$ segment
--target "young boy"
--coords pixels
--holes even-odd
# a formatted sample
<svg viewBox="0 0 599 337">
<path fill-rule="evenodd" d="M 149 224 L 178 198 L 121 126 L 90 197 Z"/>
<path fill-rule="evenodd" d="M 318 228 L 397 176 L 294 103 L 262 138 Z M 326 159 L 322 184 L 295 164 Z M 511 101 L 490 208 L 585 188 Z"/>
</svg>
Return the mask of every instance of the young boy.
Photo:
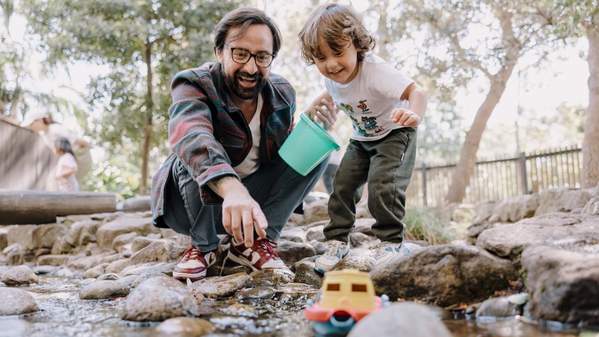
<svg viewBox="0 0 599 337">
<path fill-rule="evenodd" d="M 349 252 L 348 237 L 355 220 L 355 205 L 359 198 L 356 191 L 368 182 L 368 207 L 376 221 L 371 230 L 380 240 L 394 243 L 388 246 L 392 253 L 398 252 L 403 240 L 403 219 L 405 212 L 405 192 L 414 165 L 413 150 L 406 159 L 407 146 L 413 145 L 416 137 L 416 128 L 421 122 L 426 106 L 425 94 L 418 89 L 412 80 L 371 52 L 376 42 L 350 7 L 337 4 L 319 6 L 305 25 L 299 35 L 302 46 L 302 54 L 308 63 L 315 64 L 324 77 L 326 91 L 313 102 L 307 113 L 328 125 L 334 123 L 335 106 L 343 111 L 352 119 L 354 132 L 336 175 L 333 190 L 327 207 L 331 222 L 325 226 L 324 233 L 327 240 L 334 240 L 331 251 L 316 260 L 317 271 L 325 272 L 331 269 Z"/>
</svg>

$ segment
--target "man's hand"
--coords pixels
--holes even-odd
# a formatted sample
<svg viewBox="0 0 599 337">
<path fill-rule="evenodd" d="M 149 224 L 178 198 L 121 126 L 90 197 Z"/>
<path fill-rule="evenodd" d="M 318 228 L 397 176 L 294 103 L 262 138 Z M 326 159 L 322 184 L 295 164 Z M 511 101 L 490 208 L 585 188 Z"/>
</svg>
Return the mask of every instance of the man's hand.
<svg viewBox="0 0 599 337">
<path fill-rule="evenodd" d="M 253 246 L 254 240 L 254 229 L 260 238 L 266 238 L 266 230 L 268 223 L 264 214 L 261 209 L 260 205 L 253 199 L 243 184 L 237 178 L 229 177 L 224 177 L 213 183 L 209 183 L 210 187 L 223 198 L 222 211 L 222 215 L 223 227 L 228 234 L 234 237 L 237 242 L 243 242 L 248 248 Z"/>
<path fill-rule="evenodd" d="M 311 103 L 310 107 L 306 111 L 311 119 L 315 121 L 324 123 L 325 129 L 329 130 L 333 127 L 336 122 L 337 118 L 337 113 L 338 111 L 331 97 L 328 93 L 325 93 L 320 95 Z"/>
<path fill-rule="evenodd" d="M 421 121 L 421 117 L 416 113 L 408 109 L 400 108 L 392 110 L 391 119 L 393 122 L 403 126 L 412 127 L 417 127 Z"/>
</svg>

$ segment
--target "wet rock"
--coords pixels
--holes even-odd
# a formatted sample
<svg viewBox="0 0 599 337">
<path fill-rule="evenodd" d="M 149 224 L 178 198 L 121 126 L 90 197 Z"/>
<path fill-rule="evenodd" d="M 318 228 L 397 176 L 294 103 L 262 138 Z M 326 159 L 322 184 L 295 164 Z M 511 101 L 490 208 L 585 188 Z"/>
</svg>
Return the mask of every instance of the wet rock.
<svg viewBox="0 0 599 337">
<path fill-rule="evenodd" d="M 257 287 L 245 288 L 238 291 L 237 296 L 240 299 L 248 299 L 252 300 L 261 299 L 270 299 L 274 297 L 275 293 L 275 289 L 271 287 L 267 286 L 259 286 Z"/>
<path fill-rule="evenodd" d="M 24 248 L 20 244 L 16 243 L 15 243 L 8 246 L 4 249 L 2 253 L 6 256 L 7 263 L 11 265 L 19 265 L 24 263 L 25 261 L 26 252 Z"/>
<path fill-rule="evenodd" d="M 320 221 L 329 219 L 328 212 L 328 199 L 321 199 L 305 205 L 304 210 L 304 223 L 309 224 Z"/>
<path fill-rule="evenodd" d="M 38 307 L 36 302 L 32 295 L 29 292 L 19 289 L 3 287 L 0 287 L 0 298 L 2 299 L 0 302 L 0 316 L 11 315 L 17 315 L 29 313 L 37 311 Z"/>
<path fill-rule="evenodd" d="M 370 272 L 378 294 L 387 294 L 392 299 L 401 298 L 422 300 L 443 306 L 447 306 L 460 303 L 467 303 L 486 298 L 498 290 L 507 289 L 511 280 L 516 280 L 518 276 L 511 262 L 494 256 L 479 248 L 472 246 L 447 244 L 443 245 L 426 247 L 410 256 L 390 260 L 384 264 L 379 264 Z"/>
<path fill-rule="evenodd" d="M 406 302 L 392 305 L 378 312 L 370 314 L 358 322 L 350 332 L 348 337 L 361 337 L 366 336 L 389 337 L 401 336 L 420 337 L 451 337 L 452 335 L 432 309 L 424 305 Z"/>
<path fill-rule="evenodd" d="M 527 278 L 527 288 L 531 292 L 530 311 L 533 317 L 540 319 L 576 324 L 582 322 L 591 325 L 599 325 L 599 254 L 595 252 L 589 253 L 582 250 L 577 251 L 574 247 L 568 250 L 556 247 L 539 246 L 527 248 L 522 255 L 522 266 L 526 272 Z"/>
<path fill-rule="evenodd" d="M 72 278 L 80 278 L 78 277 L 83 276 L 75 272 L 69 268 L 65 267 L 63 267 L 54 272 L 52 275 L 56 277 L 60 277 L 69 279 Z"/>
<path fill-rule="evenodd" d="M 68 261 L 71 256 L 69 255 L 43 255 L 45 256 L 41 256 L 36 260 L 38 261 L 38 265 L 42 265 L 59 266 L 64 264 Z"/>
<path fill-rule="evenodd" d="M 370 272 L 376 263 L 376 259 L 375 259 L 372 251 L 368 249 L 360 248 L 356 248 L 350 250 L 349 254 L 343 258 L 337 266 L 335 266 L 334 270 L 352 269 L 356 269 L 360 271 L 366 272 Z"/>
<path fill-rule="evenodd" d="M 172 278 L 164 276 L 150 278 L 141 283 L 131 292 L 127 298 L 122 318 L 126 320 L 137 321 L 161 321 L 170 318 L 182 316 L 196 316 L 199 310 L 198 305 L 193 295 L 189 289 L 180 282 Z"/>
<path fill-rule="evenodd" d="M 315 265 L 314 261 L 308 258 L 297 262 L 294 266 L 295 273 L 295 277 L 294 282 L 299 283 L 304 283 L 316 287 L 320 287 L 322 283 L 322 279 L 314 270 Z"/>
<path fill-rule="evenodd" d="M 194 282 L 191 287 L 193 291 L 208 297 L 225 297 L 233 294 L 240 289 L 244 287 L 251 281 L 251 277 L 244 273 L 239 273 L 220 277 L 219 276 L 209 277 L 199 281 Z"/>
<path fill-rule="evenodd" d="M 277 285 L 292 282 L 295 276 L 289 269 L 263 269 L 263 270 L 252 272 L 250 275 L 253 284 L 260 285 Z"/>
<path fill-rule="evenodd" d="M 67 267 L 75 269 L 87 270 L 92 268 L 102 263 L 102 258 L 107 255 L 100 255 L 84 256 L 78 255 L 80 256 L 74 256 L 67 262 Z"/>
<path fill-rule="evenodd" d="M 203 319 L 186 317 L 178 317 L 169 319 L 161 323 L 156 329 L 158 333 L 171 336 L 172 335 L 186 337 L 197 337 L 206 335 L 214 331 L 215 327 L 209 322 Z"/>
<path fill-rule="evenodd" d="M 306 243 L 301 243 L 284 240 L 279 240 L 277 247 L 277 251 L 282 260 L 288 265 L 291 265 L 300 260 L 307 257 L 314 256 L 316 253 L 313 247 Z"/>
<path fill-rule="evenodd" d="M 508 296 L 488 299 L 481 304 L 476 312 L 477 319 L 488 317 L 508 317 L 522 314 L 522 310 L 528 299 L 527 293 L 519 294 Z"/>
<path fill-rule="evenodd" d="M 279 286 L 276 290 L 279 295 L 279 303 L 295 303 L 306 300 L 315 298 L 319 291 L 319 290 L 309 285 L 300 283 L 290 283 Z"/>
<path fill-rule="evenodd" d="M 96 233 L 97 241 L 100 247 L 108 248 L 112 246 L 112 241 L 119 235 L 134 232 L 143 235 L 150 233 L 154 230 L 151 222 L 151 218 L 143 218 L 130 215 L 126 215 L 118 218 L 99 227 Z"/>
<path fill-rule="evenodd" d="M 116 280 L 99 280 L 85 286 L 80 290 L 79 295 L 80 299 L 107 299 L 126 296 L 129 294 L 129 287 Z"/>
<path fill-rule="evenodd" d="M 321 242 L 326 240 L 324 233 L 323 234 L 324 225 L 318 225 L 320 226 L 316 226 L 309 228 L 306 232 L 306 239 L 309 241 L 317 240 L 315 241 L 321 241 Z"/>
<path fill-rule="evenodd" d="M 310 241 L 310 245 L 315 249 L 316 255 L 321 255 L 327 252 L 329 248 L 328 245 L 323 242 L 312 240 L 314 241 Z"/>
<path fill-rule="evenodd" d="M 41 265 L 43 266 L 36 266 L 32 268 L 35 274 L 38 275 L 43 275 L 52 274 L 55 272 L 60 268 L 56 266 L 45 265 Z"/>
<path fill-rule="evenodd" d="M 245 304 L 235 303 L 225 308 L 221 309 L 221 311 L 223 314 L 231 316 L 246 317 L 256 318 L 258 316 L 256 310 L 253 306 L 247 305 Z"/>
<path fill-rule="evenodd" d="M 0 277 L 0 281 L 4 283 L 9 286 L 18 286 L 27 285 L 33 283 L 37 283 L 39 280 L 38 276 L 36 275 L 30 267 L 23 265 L 20 266 L 10 267 L 3 271 Z"/>
</svg>

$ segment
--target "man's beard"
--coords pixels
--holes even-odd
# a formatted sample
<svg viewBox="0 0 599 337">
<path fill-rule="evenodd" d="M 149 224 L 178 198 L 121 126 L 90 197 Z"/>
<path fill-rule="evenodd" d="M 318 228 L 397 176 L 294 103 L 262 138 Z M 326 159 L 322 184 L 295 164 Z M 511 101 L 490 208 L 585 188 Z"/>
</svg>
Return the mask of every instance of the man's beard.
<svg viewBox="0 0 599 337">
<path fill-rule="evenodd" d="M 252 75 L 244 71 L 238 70 L 231 76 L 225 76 L 225 81 L 227 85 L 233 92 L 237 96 L 242 99 L 247 100 L 256 98 L 263 87 L 265 83 L 263 76 L 258 72 Z M 239 82 L 241 78 L 249 80 L 254 80 L 255 84 L 253 87 L 249 88 L 242 87 Z"/>
</svg>

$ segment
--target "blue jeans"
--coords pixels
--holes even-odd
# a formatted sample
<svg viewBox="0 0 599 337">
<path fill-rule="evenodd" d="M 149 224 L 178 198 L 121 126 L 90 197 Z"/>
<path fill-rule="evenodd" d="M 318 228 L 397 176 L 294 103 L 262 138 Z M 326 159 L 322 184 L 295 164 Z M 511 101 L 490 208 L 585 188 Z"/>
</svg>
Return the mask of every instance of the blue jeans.
<svg viewBox="0 0 599 337">
<path fill-rule="evenodd" d="M 171 176 L 167 183 L 165 193 L 165 206 L 162 222 L 178 233 L 191 236 L 193 245 L 203 252 L 211 251 L 217 248 L 219 241 L 217 234 L 226 234 L 222 222 L 222 204 L 205 205 L 200 201 L 199 187 L 181 162 L 177 159 L 172 167 Z M 255 172 L 242 180 L 249 193 L 260 206 L 268 222 L 267 235 L 270 240 L 275 241 L 294 210 L 311 190 L 322 174 L 327 164 L 327 160 L 320 164 L 306 176 L 301 176 L 280 159 L 272 165 L 263 165 Z"/>
</svg>

